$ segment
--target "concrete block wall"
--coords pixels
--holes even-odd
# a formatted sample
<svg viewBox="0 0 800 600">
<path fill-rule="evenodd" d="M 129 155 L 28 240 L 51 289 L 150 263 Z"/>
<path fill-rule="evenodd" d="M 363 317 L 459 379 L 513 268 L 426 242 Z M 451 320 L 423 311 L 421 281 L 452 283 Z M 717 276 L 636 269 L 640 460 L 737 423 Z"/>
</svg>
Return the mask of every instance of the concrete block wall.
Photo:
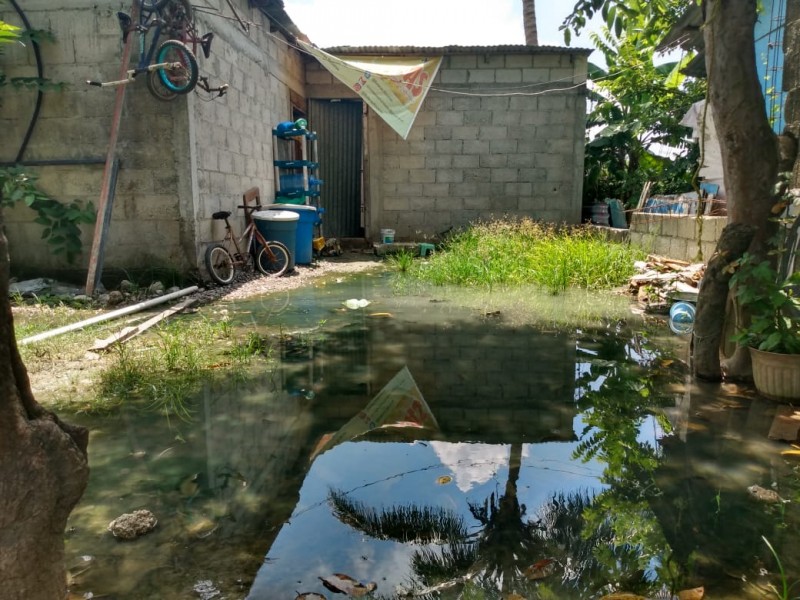
<svg viewBox="0 0 800 600">
<path fill-rule="evenodd" d="M 272 163 L 272 130 L 280 121 L 291 120 L 290 91 L 303 95 L 303 65 L 299 53 L 289 46 L 282 34 L 270 32 L 270 24 L 260 11 L 250 8 L 247 0 L 234 0 L 238 11 L 245 19 L 253 22 L 248 35 L 244 34 L 237 23 L 196 10 L 196 17 L 202 31 L 212 30 L 215 34 L 210 58 L 201 60 L 201 71 L 210 74 L 212 85 L 225 82 L 230 86 L 224 97 L 209 101 L 207 96 L 200 92 L 190 99 L 190 114 L 195 181 L 195 247 L 200 265 L 207 243 L 220 238 L 224 233 L 219 222 L 212 222 L 211 213 L 227 209 L 236 215 L 239 233 L 244 225 L 243 213 L 235 207 L 242 204 L 242 193 L 252 187 L 259 187 L 264 206 L 274 202 L 274 171 Z M 224 0 L 203 0 L 213 5 L 226 16 L 231 16 Z"/>
<path fill-rule="evenodd" d="M 98 202 L 115 101 L 115 89 L 86 86 L 85 79 L 112 80 L 119 78 L 122 44 L 116 12 L 131 9 L 120 1 L 67 0 L 54 9 L 50 0 L 31 0 L 22 7 L 34 28 L 52 31 L 55 41 L 41 45 L 45 77 L 63 85 L 63 90 L 45 92 L 41 111 L 23 160 L 90 160 L 94 163 L 77 166 L 49 166 L 29 169 L 40 177 L 40 189 L 64 203 L 77 199 Z M 127 86 L 117 153 L 122 162 L 105 253 L 105 266 L 127 269 L 162 267 L 179 270 L 188 268 L 195 261 L 184 250 L 185 229 L 180 222 L 183 210 L 179 199 L 190 195 L 186 98 L 165 104 L 150 96 L 143 78 Z M 41 238 L 42 227 L 32 222 L 37 214 L 21 206 L 6 213 L 6 228 L 12 255 L 24 252 L 25 259 L 12 261 L 12 272 L 86 271 L 94 226 L 84 226 L 84 254 L 74 266 L 53 255 Z M 0 121 L 6 143 L 0 149 L 0 161 L 14 161 L 33 112 L 36 95 L 33 91 L 19 92 L 6 88 L 2 93 Z M 13 46 L 4 54 L 3 65 L 9 76 L 36 76 L 36 66 L 30 46 Z M 12 24 L 21 24 L 17 14 L 7 9 L 1 17 Z"/>
<path fill-rule="evenodd" d="M 632 213 L 629 236 L 630 241 L 650 253 L 691 262 L 707 262 L 712 256 L 723 228 L 727 225 L 727 217 L 701 217 L 699 221 L 695 216 L 640 213 Z"/>
<path fill-rule="evenodd" d="M 290 118 L 289 89 L 303 95 L 302 62 L 280 34 L 271 32 L 269 21 L 245 0 L 233 0 L 240 15 L 253 23 L 247 35 L 229 18 L 233 16 L 225 0 L 198 0 L 193 3 L 200 32 L 215 31 L 212 54 L 207 60 L 197 48 L 200 75 L 208 76 L 211 84 L 229 83 L 228 94 L 215 100 L 200 91 L 163 103 L 149 93 L 143 76 L 127 87 L 117 153 L 122 162 L 105 251 L 104 272 L 162 268 L 182 273 L 195 272 L 202 264 L 205 244 L 223 234 L 212 226 L 211 213 L 221 209 L 235 211 L 244 190 L 257 185 L 268 199 L 273 193 L 271 129 L 277 122 Z M 80 199 L 97 203 L 111 127 L 116 91 L 86 86 L 85 79 L 117 80 L 123 47 L 116 12 L 131 10 L 127 0 L 65 0 L 54 10 L 51 0 L 31 0 L 23 7 L 33 27 L 52 31 L 56 42 L 42 46 L 46 77 L 67 84 L 63 91 L 46 93 L 41 113 L 24 160 L 94 158 L 94 164 L 64 167 L 43 167 L 30 170 L 40 176 L 41 189 L 60 201 Z M 65 271 L 86 272 L 94 227 L 85 226 L 83 257 L 73 266 L 52 255 L 41 239 L 41 227 L 33 222 L 35 212 L 18 206 L 5 215 L 12 256 L 22 248 L 26 259 L 12 263 L 12 271 L 53 275 Z M 6 90 L 2 91 L 0 122 L 6 142 L 0 150 L 0 162 L 14 160 L 31 115 L 35 93 Z M 8 47 L 2 62 L 7 76 L 36 75 L 35 62 L 30 48 Z M 20 17 L 3 7 L 2 19 L 17 25 Z"/>
<path fill-rule="evenodd" d="M 527 216 L 551 222 L 580 222 L 585 121 L 585 97 L 582 87 L 554 91 L 553 87 L 571 87 L 585 80 L 586 57 L 565 52 L 557 54 L 468 54 L 447 56 L 406 141 L 402 140 L 373 114 L 370 120 L 382 149 L 382 164 L 379 173 L 371 173 L 372 212 L 369 216 L 370 229 L 395 228 L 397 241 L 419 240 L 454 227 L 464 226 L 475 220 L 505 216 Z M 504 95 L 511 90 L 532 95 Z"/>
<path fill-rule="evenodd" d="M 487 48 L 482 51 L 446 55 L 437 76 L 406 141 L 389 128 L 373 110 L 368 111 L 365 157 L 366 221 L 367 237 L 377 239 L 381 228 L 394 228 L 397 241 L 419 241 L 452 227 L 459 227 L 478 219 L 505 216 L 526 216 L 551 222 L 580 223 L 585 125 L 585 104 L 586 52 L 578 51 L 528 48 L 509 51 Z M 355 94 L 313 62 L 306 69 L 307 94 L 311 98 L 351 98 Z"/>
</svg>

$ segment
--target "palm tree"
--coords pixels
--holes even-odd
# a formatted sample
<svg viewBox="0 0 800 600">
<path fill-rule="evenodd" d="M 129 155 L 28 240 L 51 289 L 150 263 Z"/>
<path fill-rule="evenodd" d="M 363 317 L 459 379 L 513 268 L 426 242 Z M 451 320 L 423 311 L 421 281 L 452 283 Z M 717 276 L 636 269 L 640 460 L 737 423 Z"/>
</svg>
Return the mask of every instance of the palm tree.
<svg viewBox="0 0 800 600">
<path fill-rule="evenodd" d="M 535 0 L 522 0 L 523 4 L 523 18 L 525 34 L 525 41 L 526 45 L 534 46 L 538 46 L 538 34 L 535 10 Z"/>
<path fill-rule="evenodd" d="M 440 507 L 399 506 L 377 510 L 351 498 L 343 491 L 330 489 L 328 497 L 336 517 L 342 522 L 371 537 L 424 546 L 412 555 L 411 564 L 416 580 L 411 583 L 417 597 L 436 598 L 438 592 L 454 587 L 483 589 L 487 598 L 494 598 L 501 594 L 531 592 L 538 586 L 554 588 L 562 593 L 574 593 L 578 589 L 586 596 L 594 592 L 603 579 L 602 566 L 594 557 L 596 550 L 609 544 L 613 535 L 609 523 L 600 523 L 594 533 L 588 534 L 583 530 L 583 514 L 593 501 L 586 492 L 553 495 L 539 510 L 534 518 L 526 517 L 526 509 L 518 502 L 517 489 L 522 459 L 522 444 L 513 444 L 509 461 L 509 476 L 502 494 L 493 494 L 483 502 L 470 503 L 470 512 L 482 527 L 472 534 L 461 516 Z M 531 569 L 537 562 L 552 563 L 553 570 L 562 574 L 532 574 Z M 622 571 L 627 571 L 633 561 L 626 557 Z"/>
</svg>

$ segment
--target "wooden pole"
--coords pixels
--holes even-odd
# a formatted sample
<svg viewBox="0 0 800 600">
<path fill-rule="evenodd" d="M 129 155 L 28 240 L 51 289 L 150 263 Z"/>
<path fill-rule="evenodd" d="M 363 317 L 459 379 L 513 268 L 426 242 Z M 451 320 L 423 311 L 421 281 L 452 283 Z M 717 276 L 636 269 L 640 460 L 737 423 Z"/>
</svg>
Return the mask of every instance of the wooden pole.
<svg viewBox="0 0 800 600">
<path fill-rule="evenodd" d="M 113 197 L 111 188 L 116 179 L 114 166 L 119 130 L 127 85 L 120 85 L 117 89 L 110 136 L 103 175 L 92 246 L 90 256 L 85 293 L 91 297 L 98 285 L 102 271 L 102 253 L 104 246 L 105 238 L 111 217 Z M 127 72 L 134 40 L 137 36 L 129 32 L 124 46 L 119 79 L 127 79 Z M 131 11 L 131 19 L 133 23 L 137 23 L 139 19 L 139 2 L 133 1 Z"/>
</svg>

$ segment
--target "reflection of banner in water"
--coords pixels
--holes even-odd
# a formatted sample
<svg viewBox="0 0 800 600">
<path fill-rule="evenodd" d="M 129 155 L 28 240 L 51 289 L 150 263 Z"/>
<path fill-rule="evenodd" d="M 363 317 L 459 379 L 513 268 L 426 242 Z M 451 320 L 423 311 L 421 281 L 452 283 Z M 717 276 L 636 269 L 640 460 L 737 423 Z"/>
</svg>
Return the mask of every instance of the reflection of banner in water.
<svg viewBox="0 0 800 600">
<path fill-rule="evenodd" d="M 313 453 L 312 458 L 342 442 L 348 441 L 367 433 L 385 428 L 396 428 L 410 427 L 419 429 L 438 430 L 439 426 L 407 367 L 403 367 L 378 393 L 367 405 L 366 407 L 335 433 L 323 436 Z"/>
<path fill-rule="evenodd" d="M 302 48 L 314 56 L 329 72 L 355 92 L 372 108 L 405 140 L 424 99 L 440 67 L 442 57 L 430 58 L 404 58 L 400 57 L 384 58 L 373 57 L 342 58 L 331 55 L 313 46 L 298 40 Z"/>
</svg>

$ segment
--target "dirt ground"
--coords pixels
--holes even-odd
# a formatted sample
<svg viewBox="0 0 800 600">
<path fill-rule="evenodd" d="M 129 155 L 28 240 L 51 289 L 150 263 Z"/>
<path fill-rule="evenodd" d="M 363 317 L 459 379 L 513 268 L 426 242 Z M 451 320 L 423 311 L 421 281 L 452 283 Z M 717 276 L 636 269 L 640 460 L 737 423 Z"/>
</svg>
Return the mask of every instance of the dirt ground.
<svg viewBox="0 0 800 600">
<path fill-rule="evenodd" d="M 23 358 L 27 368 L 32 389 L 37 399 L 45 405 L 68 403 L 90 396 L 93 382 L 109 361 L 109 354 L 85 351 L 91 346 L 94 335 L 88 332 L 78 332 L 77 340 L 70 342 L 63 336 L 56 336 L 33 345 L 24 347 Z M 232 285 L 225 286 L 211 284 L 192 295 L 202 305 L 294 289 L 311 284 L 322 277 L 340 274 L 350 274 L 383 267 L 386 263 L 370 249 L 344 250 L 341 256 L 321 258 L 309 265 L 297 265 L 293 272 L 279 278 L 270 278 L 251 272 L 239 275 Z M 53 310 L 45 305 L 16 306 L 12 309 L 15 319 L 48 319 L 47 313 Z M 106 322 L 117 324 L 115 331 L 125 327 L 125 318 Z M 170 304 L 162 304 L 150 310 L 157 312 L 169 308 Z M 87 318 L 85 311 L 82 316 L 76 315 L 72 322 Z M 107 332 L 99 335 L 106 338 Z"/>
</svg>

